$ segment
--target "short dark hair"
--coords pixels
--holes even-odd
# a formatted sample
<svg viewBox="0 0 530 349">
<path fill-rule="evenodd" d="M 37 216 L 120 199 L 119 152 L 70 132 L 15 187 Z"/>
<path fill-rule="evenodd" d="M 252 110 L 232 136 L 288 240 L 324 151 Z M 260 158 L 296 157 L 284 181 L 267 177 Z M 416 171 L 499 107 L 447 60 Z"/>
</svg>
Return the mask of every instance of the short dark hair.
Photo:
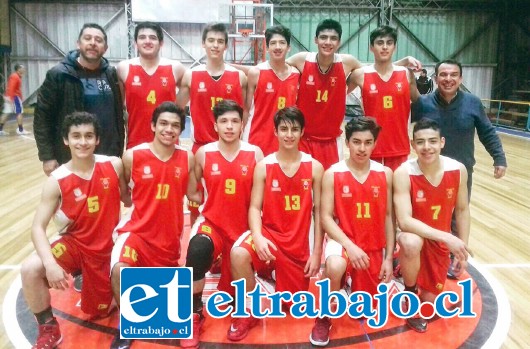
<svg viewBox="0 0 530 349">
<path fill-rule="evenodd" d="M 218 118 L 226 113 L 231 111 L 235 111 L 238 113 L 241 120 L 243 119 L 243 108 L 236 102 L 232 100 L 227 99 L 219 102 L 214 106 L 213 111 L 214 119 L 216 122 Z"/>
<path fill-rule="evenodd" d="M 98 24 L 94 23 L 85 23 L 82 27 L 80 31 L 78 36 L 78 40 L 80 40 L 83 34 L 84 30 L 88 28 L 92 28 L 100 30 L 102 32 L 104 39 L 106 45 L 107 43 L 107 36 L 106 32 L 103 28 L 103 27 Z"/>
<path fill-rule="evenodd" d="M 435 74 L 437 77 L 438 73 L 439 66 L 443 64 L 456 65 L 459 67 L 460 72 L 460 76 L 462 76 L 462 67 L 461 63 L 453 59 L 444 59 L 436 64 L 435 67 Z"/>
<path fill-rule="evenodd" d="M 14 70 L 15 72 L 24 67 L 23 64 L 18 63 L 14 65 Z"/>
<path fill-rule="evenodd" d="M 345 130 L 346 140 L 347 143 L 349 141 L 353 133 L 357 132 L 370 131 L 374 137 L 374 141 L 377 140 L 379 134 L 382 126 L 379 126 L 374 118 L 362 116 L 352 118 L 345 126 Z"/>
<path fill-rule="evenodd" d="M 72 126 L 77 126 L 86 124 L 89 125 L 93 125 L 94 131 L 96 138 L 99 138 L 101 128 L 98 120 L 96 115 L 86 112 L 82 112 L 79 111 L 66 115 L 62 123 L 61 134 L 64 140 L 68 140 L 68 135 Z"/>
<path fill-rule="evenodd" d="M 388 26 L 381 26 L 373 30 L 370 34 L 370 45 L 373 46 L 376 39 L 376 38 L 381 37 L 390 36 L 394 41 L 394 43 L 397 43 L 397 31 L 395 28 Z"/>
<path fill-rule="evenodd" d="M 425 117 L 424 117 L 415 123 L 413 130 L 413 140 L 415 137 L 415 133 L 419 131 L 427 129 L 431 129 L 437 132 L 441 135 L 439 124 L 435 120 Z"/>
<path fill-rule="evenodd" d="M 305 118 L 303 114 L 300 109 L 295 106 L 291 106 L 278 110 L 274 117 L 274 125 L 276 130 L 278 130 L 279 123 L 280 124 L 282 120 L 286 123 L 295 124 L 293 123 L 297 122 L 303 130 L 305 126 Z"/>
<path fill-rule="evenodd" d="M 204 43 L 209 32 L 219 32 L 225 35 L 225 44 L 229 43 L 228 42 L 228 32 L 226 26 L 222 23 L 210 23 L 203 29 L 202 36 L 202 42 Z"/>
<path fill-rule="evenodd" d="M 184 131 L 185 127 L 186 117 L 184 110 L 173 102 L 166 101 L 157 106 L 153 112 L 152 117 L 151 124 L 156 125 L 158 119 L 161 113 L 167 112 L 176 114 L 179 116 L 181 124 L 181 131 Z"/>
<path fill-rule="evenodd" d="M 163 32 L 161 27 L 159 24 L 152 22 L 141 22 L 135 27 L 134 36 L 134 41 L 136 42 L 138 37 L 139 31 L 142 29 L 151 29 L 156 32 L 157 37 L 160 42 L 163 42 Z"/>
<path fill-rule="evenodd" d="M 335 30 L 339 36 L 339 40 L 341 39 L 342 33 L 342 28 L 341 24 L 337 21 L 332 19 L 324 19 L 324 20 L 320 22 L 317 26 L 315 33 L 315 37 L 318 37 L 320 33 L 321 32 L 325 30 Z"/>
<path fill-rule="evenodd" d="M 422 70 L 422 74 L 423 73 L 427 74 L 427 71 L 424 67 Z"/>
<path fill-rule="evenodd" d="M 288 45 L 290 45 L 291 35 L 292 35 L 290 29 L 282 25 L 276 25 L 266 29 L 265 34 L 266 42 L 266 46 L 269 47 L 269 43 L 273 35 L 276 34 L 280 35 L 284 37 Z"/>
</svg>

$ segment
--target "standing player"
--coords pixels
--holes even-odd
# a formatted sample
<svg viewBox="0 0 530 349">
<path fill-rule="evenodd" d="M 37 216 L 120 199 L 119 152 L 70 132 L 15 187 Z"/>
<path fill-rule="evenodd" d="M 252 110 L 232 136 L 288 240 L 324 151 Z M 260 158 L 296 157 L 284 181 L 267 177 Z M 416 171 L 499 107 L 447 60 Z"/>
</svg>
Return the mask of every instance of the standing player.
<svg viewBox="0 0 530 349">
<path fill-rule="evenodd" d="M 246 278 L 247 291 L 253 290 L 256 284 L 254 269 L 261 275 L 267 274 L 271 276 L 273 269 L 276 275 L 276 290 L 294 292 L 308 290 L 310 277 L 314 276 L 319 272 L 323 236 L 320 224 L 320 191 L 323 168 L 320 163 L 298 149 L 298 145 L 304 132 L 304 116 L 297 107 L 288 107 L 277 112 L 274 119 L 275 131 L 279 144 L 279 150 L 261 160 L 255 168 L 249 214 L 250 231 L 242 235 L 235 244 L 231 252 L 232 264 L 232 273 L 234 280 Z M 252 317 L 233 319 L 227 336 L 230 341 L 239 341 L 246 337 L 250 329 L 257 324 L 258 320 Z M 314 217 L 314 251 L 310 252 L 311 226 L 312 214 Z M 247 299 L 247 308 L 249 308 L 250 299 Z"/>
<path fill-rule="evenodd" d="M 30 256 L 23 264 L 21 270 L 23 293 L 30 310 L 34 313 L 39 326 L 39 332 L 37 340 L 33 347 L 39 349 L 56 347 L 62 339 L 58 323 L 52 312 L 49 288 L 64 290 L 69 287 L 67 278 L 69 274 L 83 272 L 85 278 L 90 284 L 91 288 L 84 288 L 81 294 L 81 310 L 93 316 L 104 316 L 108 314 L 112 298 L 112 292 L 109 278 L 112 244 L 112 232 L 119 219 L 120 211 L 120 195 L 126 204 L 130 204 L 123 174 L 123 165 L 119 158 L 93 154 L 99 140 L 99 125 L 95 116 L 85 112 L 75 112 L 66 116 L 62 125 L 62 134 L 64 142 L 71 152 L 71 160 L 54 170 L 44 184 L 41 201 L 36 212 L 32 228 L 32 239 L 37 253 Z M 54 214 L 61 238 L 50 244 L 46 234 L 46 229 Z"/>
<path fill-rule="evenodd" d="M 467 172 L 463 164 L 440 154 L 446 140 L 440 135 L 440 128 L 435 121 L 423 117 L 414 127 L 411 144 L 419 158 L 409 160 L 401 165 L 394 173 L 394 204 L 398 222 L 402 232 L 398 234 L 397 239 L 401 249 L 400 254 L 401 271 L 406 291 L 417 293 L 419 287 L 421 301 L 433 302 L 437 295 L 443 291 L 447 271 L 450 264 L 450 252 L 454 254 L 456 261 L 454 270 L 458 277 L 466 268 L 467 264 L 470 218 L 467 191 Z M 421 332 L 427 331 L 427 320 L 418 316 L 407 319 L 407 323 L 414 331 Z M 455 213 L 459 236 L 451 235 L 451 215 Z"/>
<path fill-rule="evenodd" d="M 230 284 L 232 280 L 230 264 L 230 250 L 241 234 L 249 229 L 248 224 L 248 214 L 254 169 L 257 162 L 263 158 L 262 151 L 257 147 L 240 140 L 242 128 L 243 110 L 237 103 L 231 100 L 224 100 L 215 105 L 213 112 L 215 121 L 214 127 L 220 138 L 217 142 L 210 143 L 200 148 L 195 155 L 195 174 L 198 179 L 202 178 L 202 182 L 205 189 L 205 196 L 200 215 L 192 228 L 192 238 L 189 243 L 186 266 L 192 267 L 194 272 L 193 295 L 193 307 L 194 317 L 193 338 L 186 340 L 181 340 L 180 346 L 194 348 L 199 345 L 199 336 L 204 318 L 202 314 L 202 294 L 205 283 L 205 274 L 211 266 L 213 261 L 223 254 L 221 265 L 221 276 L 218 286 L 219 290 L 234 294 L 233 288 Z M 233 214 L 227 215 L 223 207 L 229 207 Z"/>
<path fill-rule="evenodd" d="M 245 74 L 224 62 L 224 55 L 228 42 L 228 33 L 224 23 L 208 24 L 204 29 L 202 35 L 202 44 L 206 54 L 206 64 L 199 65 L 185 72 L 177 98 L 179 105 L 183 108 L 189 101 L 192 126 L 191 134 L 194 154 L 200 146 L 216 141 L 218 136 L 214 128 L 214 121 L 212 113 L 215 104 L 224 99 L 230 99 L 243 106 L 246 99 L 247 80 Z"/>
<path fill-rule="evenodd" d="M 392 275 L 392 260 L 395 241 L 392 210 L 392 170 L 370 159 L 371 154 L 375 147 L 380 128 L 372 118 L 355 117 L 345 126 L 346 142 L 350 154 L 349 158 L 334 165 L 324 173 L 322 186 L 321 217 L 323 228 L 329 235 L 325 250 L 325 268 L 322 278 L 330 278 L 330 291 L 339 291 L 347 274 L 351 279 L 351 291 L 363 291 L 373 295 L 378 293 L 377 286 L 381 281 L 390 282 Z M 318 347 L 328 345 L 331 320 L 326 318 L 317 318 L 310 336 L 310 342 Z"/>
<path fill-rule="evenodd" d="M 243 106 L 246 99 L 247 80 L 245 74 L 224 62 L 224 55 L 228 42 L 228 33 L 224 24 L 220 23 L 206 25 L 202 33 L 202 44 L 206 54 L 206 64 L 199 65 L 185 72 L 177 98 L 179 105 L 183 108 L 189 101 L 191 121 L 191 138 L 193 142 L 192 152 L 195 153 L 199 147 L 217 140 L 218 136 L 214 128 L 214 122 L 212 111 L 216 103 L 224 99 L 230 99 Z M 190 210 L 190 222 L 194 223 L 198 215 L 198 208 L 200 203 L 189 202 L 188 206 Z M 246 121 L 246 115 L 244 115 L 243 125 Z"/>
<path fill-rule="evenodd" d="M 139 56 L 119 63 L 117 67 L 118 75 L 128 114 L 128 122 L 127 149 L 152 140 L 152 132 L 150 126 L 150 117 L 157 105 L 165 101 L 176 102 L 176 89 L 186 69 L 180 62 L 160 57 L 160 50 L 163 45 L 163 30 L 158 24 L 150 22 L 143 22 L 136 25 L 134 37 Z"/>
<path fill-rule="evenodd" d="M 144 143 L 126 151 L 123 157 L 126 178 L 132 192 L 133 211 L 116 227 L 117 237 L 112 251 L 111 268 L 111 279 L 114 296 L 118 304 L 120 297 L 120 268 L 125 267 L 177 267 L 180 254 L 180 241 L 183 228 L 183 195 L 194 194 L 197 184 L 193 173 L 194 159 L 192 153 L 176 144 L 185 125 L 185 112 L 171 102 L 163 102 L 154 110 L 150 127 L 155 136 L 151 143 Z M 111 343 L 111 348 L 128 349 L 132 340 L 120 339 L 119 332 Z"/>
<path fill-rule="evenodd" d="M 266 156 L 278 150 L 278 141 L 274 134 L 274 116 L 278 110 L 295 105 L 298 88 L 298 82 L 300 75 L 299 71 L 285 62 L 286 56 L 290 49 L 291 31 L 280 24 L 269 28 L 265 32 L 266 45 L 270 57 L 268 61 L 259 64 L 248 71 L 247 104 L 249 111 L 249 119 L 242 138 L 252 144 L 259 146 Z"/>
<path fill-rule="evenodd" d="M 14 66 L 15 71 L 9 76 L 6 91 L 4 98 L 4 106 L 2 114 L 0 118 L 0 136 L 6 136 L 8 134 L 3 128 L 9 114 L 14 113 L 16 116 L 18 127 L 16 131 L 18 135 L 26 135 L 30 133 L 24 130 L 23 125 L 23 116 L 22 93 L 21 91 L 22 83 L 21 79 L 25 73 L 25 67 L 19 63 Z"/>
<path fill-rule="evenodd" d="M 374 54 L 375 64 L 362 67 L 354 71 L 349 80 L 349 89 L 359 86 L 362 92 L 363 108 L 366 115 L 375 117 L 382 130 L 372 156 L 373 159 L 394 170 L 402 163 L 406 161 L 410 152 L 408 130 L 411 100 L 415 101 L 419 95 L 416 86 L 416 81 L 413 72 L 402 66 L 395 65 L 391 59 L 396 48 L 397 38 L 397 30 L 388 26 L 381 26 L 370 33 L 370 51 Z"/>
</svg>

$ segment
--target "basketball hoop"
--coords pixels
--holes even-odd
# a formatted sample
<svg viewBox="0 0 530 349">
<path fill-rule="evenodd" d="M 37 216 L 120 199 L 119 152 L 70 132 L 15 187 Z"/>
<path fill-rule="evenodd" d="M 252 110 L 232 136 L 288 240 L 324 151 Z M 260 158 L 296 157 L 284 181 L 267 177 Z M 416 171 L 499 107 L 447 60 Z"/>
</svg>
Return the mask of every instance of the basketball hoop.
<svg viewBox="0 0 530 349">
<path fill-rule="evenodd" d="M 253 29 L 240 29 L 239 32 L 241 35 L 241 36 L 246 38 L 250 36 L 248 35 L 251 35 L 253 31 L 251 30 Z"/>
</svg>

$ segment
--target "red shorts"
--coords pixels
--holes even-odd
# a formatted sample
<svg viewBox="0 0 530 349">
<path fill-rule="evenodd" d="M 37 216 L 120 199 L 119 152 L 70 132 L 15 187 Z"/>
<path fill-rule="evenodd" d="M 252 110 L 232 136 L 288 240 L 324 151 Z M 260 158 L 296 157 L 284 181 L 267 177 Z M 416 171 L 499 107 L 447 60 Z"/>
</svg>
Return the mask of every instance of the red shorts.
<svg viewBox="0 0 530 349">
<path fill-rule="evenodd" d="M 399 155 L 401 156 L 385 157 L 372 157 L 371 159 L 384 165 L 385 166 L 389 167 L 392 171 L 394 171 L 403 163 L 407 161 L 408 157 L 408 155 Z"/>
<path fill-rule="evenodd" d="M 378 294 L 377 287 L 381 282 L 379 279 L 379 275 L 383 259 L 383 254 L 382 250 L 372 251 L 365 251 L 371 261 L 368 269 L 364 270 L 355 269 L 351 263 L 344 248 L 336 241 L 328 238 L 325 250 L 325 257 L 326 259 L 331 256 L 340 256 L 346 260 L 347 265 L 346 270 L 343 276 L 343 285 L 349 277 L 351 280 L 351 292 L 360 291 L 365 291 L 372 295 Z"/>
<path fill-rule="evenodd" d="M 86 286 L 81 289 L 81 308 L 83 312 L 92 315 L 107 315 L 113 297 L 110 280 L 110 254 L 99 253 L 97 257 L 92 255 L 87 255 L 78 245 L 74 238 L 68 235 L 64 235 L 58 240 L 51 244 L 52 252 L 58 264 L 69 274 L 79 274 L 81 271 L 83 275 L 83 282 Z"/>
<path fill-rule="evenodd" d="M 299 148 L 300 150 L 309 154 L 323 165 L 325 171 L 327 169 L 332 165 L 342 160 L 343 156 L 342 145 L 342 141 L 340 137 L 335 139 L 327 140 L 319 140 L 309 139 L 304 137 L 300 141 Z"/>
<path fill-rule="evenodd" d="M 210 238 L 214 246 L 213 257 L 213 262 L 222 255 L 221 266 L 221 276 L 218 285 L 218 290 L 226 292 L 232 295 L 235 295 L 235 290 L 231 283 L 232 279 L 230 253 L 231 249 L 235 242 L 228 238 L 228 234 L 220 228 L 216 227 L 208 221 L 201 215 L 197 220 L 192 229 L 190 236 L 190 238 L 198 234 L 206 235 Z"/>
<path fill-rule="evenodd" d="M 177 267 L 180 256 L 180 251 L 173 251 L 170 253 L 163 251 L 148 243 L 136 234 L 128 232 L 119 235 L 115 242 L 111 258 L 111 267 L 120 262 L 125 263 L 132 267 Z"/>
<path fill-rule="evenodd" d="M 424 239 L 421 255 L 420 269 L 417 280 L 417 283 L 420 288 L 436 295 L 440 294 L 443 290 L 447 275 L 447 271 L 451 263 L 448 250 L 445 248 L 441 248 L 437 242 L 428 239 Z"/>
<path fill-rule="evenodd" d="M 271 249 L 271 253 L 276 257 L 276 260 L 268 262 L 260 260 L 254 248 L 251 232 L 247 231 L 237 240 L 234 246 L 239 246 L 244 248 L 250 253 L 254 270 L 261 276 L 272 279 L 272 271 L 275 271 L 276 286 L 275 289 L 280 292 L 287 291 L 294 293 L 300 291 L 308 291 L 310 278 L 306 278 L 304 273 L 305 263 L 301 263 L 286 256 L 276 244 L 277 250 Z M 264 237 L 272 241 L 270 234 L 263 229 L 262 233 Z"/>
<path fill-rule="evenodd" d="M 188 200 L 188 209 L 190 212 L 192 217 L 198 217 L 199 215 L 199 209 L 200 205 L 204 203 L 204 190 L 200 181 L 197 184 L 197 190 L 203 194 L 202 196 L 203 198 L 202 202 L 198 203 Z M 199 148 L 205 144 L 199 144 L 194 142 L 192 145 L 192 153 L 195 155 Z"/>
</svg>

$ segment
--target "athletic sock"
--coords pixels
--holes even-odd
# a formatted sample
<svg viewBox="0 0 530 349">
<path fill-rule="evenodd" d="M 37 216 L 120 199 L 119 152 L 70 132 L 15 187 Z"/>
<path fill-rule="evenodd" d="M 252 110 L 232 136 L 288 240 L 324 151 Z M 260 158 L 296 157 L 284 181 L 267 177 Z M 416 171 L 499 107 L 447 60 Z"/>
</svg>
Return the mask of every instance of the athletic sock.
<svg viewBox="0 0 530 349">
<path fill-rule="evenodd" d="M 413 293 L 417 294 L 417 286 L 415 283 L 413 286 L 409 286 L 405 285 L 404 291 L 412 292 Z"/>
<path fill-rule="evenodd" d="M 202 292 L 198 292 L 200 293 L 194 293 L 193 296 L 193 313 L 202 313 L 203 306 L 202 299 Z"/>
<path fill-rule="evenodd" d="M 48 308 L 41 312 L 37 313 L 34 314 L 37 321 L 39 325 L 42 325 L 47 323 L 51 321 L 52 319 L 54 322 L 53 317 L 52 309 L 53 308 L 49 307 Z"/>
</svg>

